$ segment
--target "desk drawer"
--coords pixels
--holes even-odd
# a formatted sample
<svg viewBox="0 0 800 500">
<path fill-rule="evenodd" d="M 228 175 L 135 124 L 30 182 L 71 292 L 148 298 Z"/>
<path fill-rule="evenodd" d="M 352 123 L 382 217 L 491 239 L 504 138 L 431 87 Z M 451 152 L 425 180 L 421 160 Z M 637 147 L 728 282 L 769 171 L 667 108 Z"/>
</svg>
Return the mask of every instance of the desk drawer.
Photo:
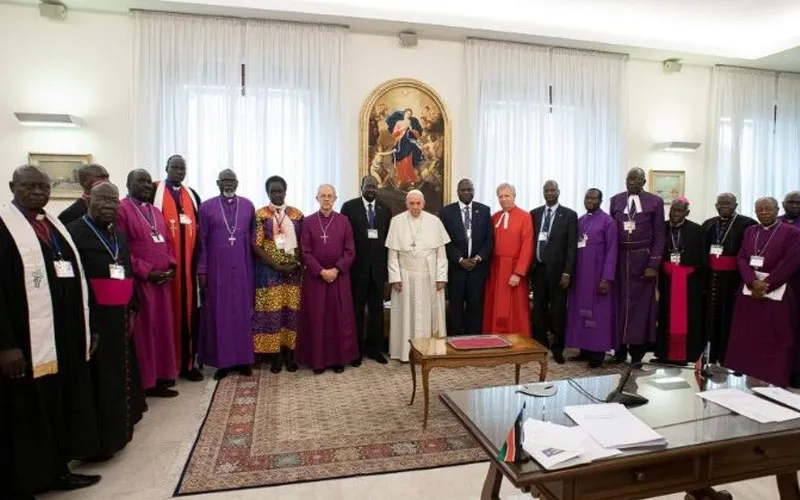
<svg viewBox="0 0 800 500">
<path fill-rule="evenodd" d="M 711 454 L 710 473 L 712 478 L 724 477 L 757 470 L 764 468 L 770 468 L 795 463 L 800 463 L 800 437 L 782 437 L 777 438 L 758 440 L 748 444 L 737 445 L 715 452 Z"/>
<path fill-rule="evenodd" d="M 644 492 L 648 490 L 693 482 L 700 479 L 700 469 L 699 462 L 693 458 L 688 457 L 680 459 L 658 460 L 649 461 L 639 466 L 632 466 L 578 477 L 576 481 L 577 498 L 589 500 L 596 498 L 612 498 L 614 494 L 621 495 L 638 492 Z"/>
</svg>

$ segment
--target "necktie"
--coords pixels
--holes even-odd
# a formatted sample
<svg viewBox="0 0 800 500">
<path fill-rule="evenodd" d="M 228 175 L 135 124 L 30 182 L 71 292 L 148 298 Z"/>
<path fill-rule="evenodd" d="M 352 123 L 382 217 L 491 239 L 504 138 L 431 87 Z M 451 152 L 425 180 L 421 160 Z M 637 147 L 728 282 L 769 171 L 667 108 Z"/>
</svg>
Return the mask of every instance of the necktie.
<svg viewBox="0 0 800 500">
<path fill-rule="evenodd" d="M 464 217 L 464 224 L 466 232 L 471 230 L 471 215 L 469 206 L 468 206 L 463 209 Z"/>
<path fill-rule="evenodd" d="M 375 212 L 374 212 L 372 203 L 368 203 L 368 221 L 370 228 L 374 228 L 375 224 Z"/>
<path fill-rule="evenodd" d="M 545 220 L 539 232 L 544 232 L 549 233 L 552 221 L 552 210 L 549 206 L 546 210 Z M 546 241 L 539 240 L 537 243 L 537 260 L 543 263 L 542 249 L 545 247 Z M 548 239 L 549 235 L 548 233 Z"/>
<path fill-rule="evenodd" d="M 636 213 L 636 207 L 635 200 L 632 196 L 630 199 L 629 215 L 633 217 Z"/>
</svg>

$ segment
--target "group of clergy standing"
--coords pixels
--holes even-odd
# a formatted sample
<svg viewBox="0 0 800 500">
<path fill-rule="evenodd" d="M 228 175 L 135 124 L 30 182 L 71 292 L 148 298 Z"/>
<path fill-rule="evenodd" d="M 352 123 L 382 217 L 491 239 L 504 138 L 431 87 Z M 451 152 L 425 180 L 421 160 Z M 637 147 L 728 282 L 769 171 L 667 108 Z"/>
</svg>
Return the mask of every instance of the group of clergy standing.
<svg viewBox="0 0 800 500">
<path fill-rule="evenodd" d="M 323 183 L 316 192 L 319 210 L 308 216 L 286 202 L 287 182 L 275 175 L 264 183 L 270 203 L 257 211 L 252 202 L 236 194 L 239 180 L 231 169 L 218 173 L 219 196 L 202 202 L 196 192 L 184 184 L 187 162 L 179 155 L 167 159 L 165 182 L 154 182 L 146 169 L 129 171 L 124 199 L 101 165 L 88 165 L 79 172 L 84 195 L 56 218 L 45 209 L 50 197 L 50 179 L 44 171 L 28 164 L 15 170 L 10 185 L 14 202 L 0 207 L 0 260 L 7 264 L 0 290 L 0 498 L 30 500 L 38 491 L 79 489 L 97 483 L 101 477 L 73 474 L 66 465 L 72 460 L 105 461 L 124 448 L 147 407 L 145 397 L 176 397 L 175 380 L 201 381 L 203 366 L 216 367 L 216 380 L 234 372 L 247 377 L 261 360 L 275 373 L 304 365 L 319 373 L 360 366 L 364 356 L 386 365 L 385 356 L 407 362 L 410 338 L 486 333 L 531 335 L 551 350 L 556 363 L 564 363 L 564 347 L 581 348 L 577 358 L 596 368 L 613 349 L 613 362 L 640 362 L 651 349 L 663 363 L 687 363 L 699 358 L 710 341 L 710 360 L 779 385 L 789 385 L 800 370 L 798 305 L 800 290 L 800 191 L 787 194 L 782 218 L 772 197 L 756 201 L 757 222 L 738 213 L 734 195 L 720 194 L 716 206 L 719 215 L 699 225 L 689 220 L 689 200 L 674 200 L 665 223 L 663 199 L 644 190 L 645 176 L 641 168 L 628 171 L 625 191 L 612 197 L 608 214 L 600 208 L 604 194 L 594 187 L 585 193 L 583 216 L 559 204 L 560 188 L 554 180 L 543 184 L 544 205 L 528 212 L 516 206 L 516 188 L 504 182 L 496 190 L 500 211 L 474 201 L 474 184 L 466 178 L 457 184 L 458 201 L 443 207 L 438 217 L 426 211 L 422 192 L 408 191 L 405 212 L 395 215 L 377 198 L 378 182 L 372 175 L 362 178 L 361 194 L 335 211 L 336 187 Z M 389 343 L 383 333 L 384 289 L 389 284 L 391 302 Z"/>
</svg>

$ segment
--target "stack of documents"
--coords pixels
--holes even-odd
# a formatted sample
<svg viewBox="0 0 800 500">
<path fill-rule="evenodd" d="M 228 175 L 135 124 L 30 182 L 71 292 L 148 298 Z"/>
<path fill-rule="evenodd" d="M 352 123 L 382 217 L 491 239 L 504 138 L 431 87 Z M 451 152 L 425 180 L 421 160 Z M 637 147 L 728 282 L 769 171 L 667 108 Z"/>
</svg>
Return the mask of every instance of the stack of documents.
<svg viewBox="0 0 800 500">
<path fill-rule="evenodd" d="M 661 446 L 666 444 L 666 439 L 632 414 L 624 405 L 616 403 L 603 403 L 586 405 L 568 406 L 564 408 L 565 413 L 579 426 L 605 449 Z"/>
<path fill-rule="evenodd" d="M 545 469 L 550 470 L 570 467 L 613 456 L 622 453 L 616 449 L 604 449 L 580 427 L 567 427 L 547 422 L 529 419 L 523 425 L 523 449 L 528 453 Z"/>
<path fill-rule="evenodd" d="M 753 392 L 798 410 L 800 410 L 800 395 L 794 393 L 778 387 L 758 387 L 752 389 Z"/>
<path fill-rule="evenodd" d="M 800 413 L 776 404 L 770 402 L 751 394 L 746 393 L 738 389 L 730 388 L 703 392 L 698 393 L 697 396 L 722 406 L 736 413 L 749 418 L 763 424 L 765 423 L 782 422 L 795 419 L 800 417 Z"/>
<path fill-rule="evenodd" d="M 775 301 L 782 301 L 787 285 L 785 284 L 773 290 L 764 295 L 765 298 Z M 762 272 L 755 271 L 755 275 L 758 280 L 763 280 L 767 278 L 770 274 Z M 752 296 L 752 290 L 745 284 L 743 288 L 743 295 L 748 296 Z"/>
</svg>

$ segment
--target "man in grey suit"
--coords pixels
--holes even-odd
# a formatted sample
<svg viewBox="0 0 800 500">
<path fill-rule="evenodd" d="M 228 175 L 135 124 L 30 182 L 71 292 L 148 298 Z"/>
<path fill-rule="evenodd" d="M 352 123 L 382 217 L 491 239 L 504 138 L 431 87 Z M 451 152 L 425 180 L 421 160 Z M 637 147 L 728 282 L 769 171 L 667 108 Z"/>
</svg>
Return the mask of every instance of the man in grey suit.
<svg viewBox="0 0 800 500">
<path fill-rule="evenodd" d="M 480 334 L 482 329 L 482 319 L 485 285 L 489 268 L 488 262 L 492 253 L 494 236 L 491 224 L 491 214 L 488 206 L 474 201 L 474 186 L 470 179 L 462 179 L 457 186 L 459 201 L 443 207 L 440 212 L 440 218 L 451 240 L 446 246 L 448 262 L 448 335 Z"/>
<path fill-rule="evenodd" d="M 563 352 L 565 340 L 567 296 L 575 263 L 577 248 L 577 212 L 558 204 L 560 192 L 557 182 L 549 179 L 542 188 L 546 204 L 533 210 L 531 214 L 533 218 L 535 254 L 530 275 L 532 283 L 533 297 L 532 322 L 534 337 L 537 341 L 550 348 L 557 364 L 565 363 Z M 547 337 L 550 332 L 552 340 Z"/>
</svg>

